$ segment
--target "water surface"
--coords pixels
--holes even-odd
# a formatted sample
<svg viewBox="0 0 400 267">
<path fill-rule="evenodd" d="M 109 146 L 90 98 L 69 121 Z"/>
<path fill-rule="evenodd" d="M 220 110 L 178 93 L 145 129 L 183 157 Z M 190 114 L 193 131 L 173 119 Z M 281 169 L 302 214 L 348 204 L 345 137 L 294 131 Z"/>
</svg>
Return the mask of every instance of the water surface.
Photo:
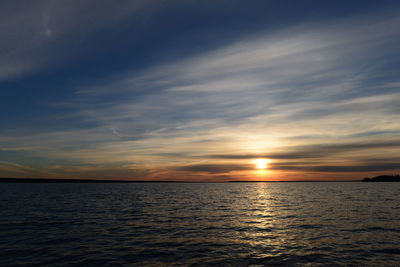
<svg viewBox="0 0 400 267">
<path fill-rule="evenodd" d="M 18 184 L 6 183 L 0 184 L 0 266 L 170 266 L 238 266 L 397 266 L 400 261 L 400 183 L 325 182 L 321 183 L 179 183 L 93 184 L 88 183 L 66 184 L 38 184 L 32 183 Z"/>
</svg>

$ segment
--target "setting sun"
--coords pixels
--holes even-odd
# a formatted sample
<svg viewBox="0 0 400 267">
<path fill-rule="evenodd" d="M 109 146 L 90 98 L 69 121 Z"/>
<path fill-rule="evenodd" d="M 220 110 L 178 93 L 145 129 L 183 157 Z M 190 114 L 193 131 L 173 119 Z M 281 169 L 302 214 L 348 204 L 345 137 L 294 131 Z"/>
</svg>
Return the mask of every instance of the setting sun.
<svg viewBox="0 0 400 267">
<path fill-rule="evenodd" d="M 258 169 L 266 169 L 268 164 L 268 160 L 266 159 L 257 159 L 255 160 L 255 164 L 257 168 Z"/>
</svg>

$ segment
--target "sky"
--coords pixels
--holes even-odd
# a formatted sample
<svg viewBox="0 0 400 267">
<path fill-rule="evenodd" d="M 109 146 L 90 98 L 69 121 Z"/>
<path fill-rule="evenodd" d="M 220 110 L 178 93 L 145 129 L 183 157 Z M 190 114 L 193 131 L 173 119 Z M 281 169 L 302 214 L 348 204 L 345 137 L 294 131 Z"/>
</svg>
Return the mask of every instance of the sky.
<svg viewBox="0 0 400 267">
<path fill-rule="evenodd" d="M 379 1 L 255 0 L 246 1 L 224 0 L 201 1 L 185 0 L 84 0 L 39 0 L 35 1 L 3 0 L 0 4 L 0 177 L 199 181 L 263 180 L 267 181 L 296 180 L 355 180 L 382 174 L 397 174 L 400 167 L 400 1 Z"/>
</svg>

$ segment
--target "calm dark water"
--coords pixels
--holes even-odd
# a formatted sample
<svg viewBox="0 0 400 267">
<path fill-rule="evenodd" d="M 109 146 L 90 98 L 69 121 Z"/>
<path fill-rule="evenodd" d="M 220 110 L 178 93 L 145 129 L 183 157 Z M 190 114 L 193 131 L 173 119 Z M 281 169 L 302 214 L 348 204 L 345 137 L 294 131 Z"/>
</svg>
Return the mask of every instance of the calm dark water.
<svg viewBox="0 0 400 267">
<path fill-rule="evenodd" d="M 400 183 L 338 183 L 272 183 L 156 184 L 0 184 L 0 266 L 209 266 L 400 266 Z"/>
</svg>

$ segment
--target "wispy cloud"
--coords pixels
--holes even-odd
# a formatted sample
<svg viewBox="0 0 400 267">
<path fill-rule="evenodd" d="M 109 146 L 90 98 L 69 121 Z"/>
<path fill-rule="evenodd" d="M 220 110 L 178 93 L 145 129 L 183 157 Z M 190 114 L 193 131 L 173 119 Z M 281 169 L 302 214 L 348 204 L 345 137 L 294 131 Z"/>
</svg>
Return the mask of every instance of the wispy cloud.
<svg viewBox="0 0 400 267">
<path fill-rule="evenodd" d="M 83 41 L 93 33 L 119 23 L 129 17 L 136 16 L 143 21 L 151 12 L 163 6 L 161 1 L 125 1 L 116 5 L 110 1 L 104 1 L 100 3 L 96 1 L 67 1 L 63 0 L 55 2 L 43 0 L 29 2 L 21 1 L 10 1 L 1 4 L 0 15 L 0 33 L 1 37 L 0 48 L 0 81 L 19 77 L 22 75 L 31 74 L 41 70 L 59 65 L 64 61 L 79 58 L 84 51 L 84 47 L 80 48 L 75 44 Z"/>
<path fill-rule="evenodd" d="M 246 165 L 242 164 L 243 165 L 235 164 L 197 164 L 195 165 L 191 165 L 183 166 L 176 169 L 179 171 L 198 172 L 219 173 L 228 173 L 232 171 L 252 170 L 255 168 L 254 167 L 250 165 Z"/>
<path fill-rule="evenodd" d="M 88 126 L 84 128 L 40 133 L 34 136 L 17 136 L 7 142 L 9 147 L 42 147 L 41 156 L 63 159 L 68 159 L 85 164 L 97 164 L 105 166 L 107 162 L 126 164 L 135 162 L 139 175 L 156 175 L 147 171 L 150 167 L 169 176 L 173 171 L 221 173 L 248 170 L 247 162 L 230 163 L 229 160 L 246 160 L 258 155 L 278 160 L 307 159 L 322 157 L 328 161 L 313 166 L 291 167 L 282 161 L 280 170 L 295 168 L 299 170 L 321 172 L 350 171 L 350 167 L 329 165 L 328 157 L 341 155 L 357 165 L 352 155 L 346 153 L 363 150 L 365 158 L 375 158 L 371 151 L 375 149 L 385 149 L 391 153 L 398 151 L 399 114 L 398 71 L 385 62 L 388 55 L 396 53 L 400 36 L 397 27 L 400 23 L 397 16 L 376 15 L 339 20 L 321 24 L 305 24 L 277 31 L 246 36 L 228 45 L 192 56 L 158 64 L 145 70 L 124 72 L 104 79 L 89 86 L 85 83 L 76 90 L 75 98 L 52 104 L 70 109 L 69 116 Z M 46 16 L 44 32 L 50 32 L 47 37 L 53 37 L 62 27 Z M 367 166 L 354 167 L 354 171 L 393 169 L 394 163 Z M 125 174 L 108 166 L 98 170 L 112 169 L 116 173 Z M 368 132 L 376 134 L 359 136 L 360 132 Z M 74 169 L 76 173 L 85 175 L 85 171 Z M 94 170 L 87 173 L 102 174 Z M 306 135 L 311 138 L 295 138 Z M 285 151 L 290 146 L 294 151 Z"/>
<path fill-rule="evenodd" d="M 227 159 L 252 159 L 261 157 L 265 158 L 276 159 L 302 159 L 315 158 L 319 159 L 324 158 L 332 159 L 333 156 L 351 152 L 365 151 L 365 150 L 369 151 L 373 149 L 400 149 L 400 140 L 386 141 L 374 141 L 369 140 L 368 142 L 359 143 L 352 143 L 320 144 L 316 144 L 303 146 L 281 147 L 280 150 L 286 151 L 284 152 L 260 154 L 225 154 L 207 155 L 203 156 L 204 158 Z"/>
</svg>

